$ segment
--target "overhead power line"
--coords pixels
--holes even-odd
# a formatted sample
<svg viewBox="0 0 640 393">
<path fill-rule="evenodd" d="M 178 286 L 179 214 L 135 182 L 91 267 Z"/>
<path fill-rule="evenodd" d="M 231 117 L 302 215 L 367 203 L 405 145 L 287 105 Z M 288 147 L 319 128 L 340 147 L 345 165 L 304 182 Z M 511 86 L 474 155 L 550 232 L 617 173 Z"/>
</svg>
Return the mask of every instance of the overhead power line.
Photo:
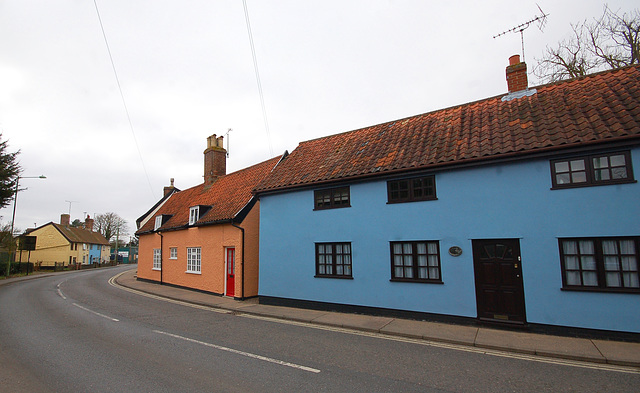
<svg viewBox="0 0 640 393">
<path fill-rule="evenodd" d="M 117 85 L 124 108 L 130 129 L 136 148 L 139 157 L 153 198 L 155 199 L 155 194 L 141 153 L 132 123 L 128 108 L 121 86 L 118 75 L 107 38 L 96 0 L 93 0 L 102 33 L 108 54 Z"/>
<path fill-rule="evenodd" d="M 246 0 L 243 0 L 244 11 L 247 29 L 253 61 L 259 94 L 263 116 L 264 123 L 267 136 L 268 143 L 270 155 L 272 157 L 274 156 L 269 127 L 263 92 L 259 72 L 257 60 L 252 34 L 248 10 Z"/>
</svg>

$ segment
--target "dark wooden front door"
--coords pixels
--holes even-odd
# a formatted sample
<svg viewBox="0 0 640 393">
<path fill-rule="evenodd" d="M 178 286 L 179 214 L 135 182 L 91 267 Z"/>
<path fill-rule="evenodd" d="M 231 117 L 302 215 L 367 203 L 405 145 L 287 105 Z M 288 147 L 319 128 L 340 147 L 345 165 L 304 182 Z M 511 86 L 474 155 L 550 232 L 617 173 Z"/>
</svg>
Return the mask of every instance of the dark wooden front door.
<svg viewBox="0 0 640 393">
<path fill-rule="evenodd" d="M 522 324 L 526 323 L 523 282 L 519 243 L 519 239 L 492 239 L 490 240 L 473 240 L 473 254 L 475 278 L 478 318 L 482 320 Z"/>
</svg>

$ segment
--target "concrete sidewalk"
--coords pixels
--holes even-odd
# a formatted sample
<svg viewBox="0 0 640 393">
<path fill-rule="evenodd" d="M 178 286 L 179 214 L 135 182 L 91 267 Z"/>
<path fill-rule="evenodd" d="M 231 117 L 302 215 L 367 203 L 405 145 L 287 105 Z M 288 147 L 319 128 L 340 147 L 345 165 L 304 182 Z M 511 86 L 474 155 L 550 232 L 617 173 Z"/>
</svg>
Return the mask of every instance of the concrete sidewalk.
<svg viewBox="0 0 640 393">
<path fill-rule="evenodd" d="M 640 368 L 640 343 L 635 343 L 556 336 L 495 329 L 484 327 L 429 322 L 387 317 L 383 317 L 274 306 L 258 304 L 256 298 L 242 301 L 180 288 L 136 280 L 136 269 L 131 269 L 119 275 L 116 279 L 116 283 L 124 287 L 162 297 L 204 306 L 255 315 L 314 324 L 329 326 L 437 342 L 454 344 L 493 350 L 596 363 L 602 363 Z"/>
</svg>

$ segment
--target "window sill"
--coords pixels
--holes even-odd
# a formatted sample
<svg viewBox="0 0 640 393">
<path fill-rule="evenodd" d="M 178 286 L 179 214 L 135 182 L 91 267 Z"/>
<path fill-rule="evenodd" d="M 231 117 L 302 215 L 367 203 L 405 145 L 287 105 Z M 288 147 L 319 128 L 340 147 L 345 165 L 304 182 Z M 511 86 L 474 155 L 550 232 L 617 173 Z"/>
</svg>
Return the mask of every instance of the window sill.
<svg viewBox="0 0 640 393">
<path fill-rule="evenodd" d="M 170 257 L 169 260 L 176 260 L 179 258 L 175 257 Z"/>
<path fill-rule="evenodd" d="M 603 186 L 607 186 L 625 184 L 637 183 L 637 180 L 633 179 L 628 179 L 626 180 L 614 181 L 595 183 L 581 183 L 561 185 L 554 185 L 549 189 L 552 190 L 572 189 L 579 188 L 596 187 Z"/>
<path fill-rule="evenodd" d="M 191 274 L 201 275 L 201 272 L 195 271 L 187 271 L 184 273 Z"/>
<path fill-rule="evenodd" d="M 563 287 L 560 291 L 577 292 L 588 292 L 611 293 L 634 294 L 640 294 L 640 288 L 611 288 L 589 287 Z"/>
<path fill-rule="evenodd" d="M 353 278 L 352 276 L 348 276 L 330 275 L 315 275 L 314 278 L 325 278 L 338 279 L 342 279 L 353 280 Z"/>
<path fill-rule="evenodd" d="M 152 268 L 153 271 L 160 271 L 163 269 L 159 268 Z"/>
<path fill-rule="evenodd" d="M 406 203 L 421 202 L 438 200 L 437 196 L 433 198 L 420 199 L 410 200 L 406 200 L 392 201 L 388 201 L 387 204 L 399 204 Z"/>
<path fill-rule="evenodd" d="M 318 208 L 314 208 L 313 211 L 318 211 L 329 210 L 345 208 L 349 208 L 352 206 L 350 205 L 346 205 L 344 206 L 337 206 Z"/>
<path fill-rule="evenodd" d="M 392 282 L 413 283 L 418 283 L 422 284 L 426 283 L 431 284 L 444 284 L 444 282 L 440 280 L 436 280 L 416 279 L 403 279 L 393 278 L 388 281 Z"/>
</svg>

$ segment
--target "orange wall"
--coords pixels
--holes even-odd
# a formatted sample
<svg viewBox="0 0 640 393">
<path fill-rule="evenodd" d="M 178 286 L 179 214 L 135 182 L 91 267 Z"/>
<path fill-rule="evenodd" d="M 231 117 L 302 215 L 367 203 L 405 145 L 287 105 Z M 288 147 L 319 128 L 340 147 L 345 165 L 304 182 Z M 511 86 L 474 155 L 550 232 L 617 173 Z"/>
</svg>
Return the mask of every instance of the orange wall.
<svg viewBox="0 0 640 393">
<path fill-rule="evenodd" d="M 241 225 L 245 230 L 245 260 L 244 273 L 246 278 L 245 285 L 245 297 L 258 296 L 259 268 L 259 201 L 258 201 Z M 239 273 L 242 268 L 238 268 Z M 240 266 L 239 262 L 236 266 Z"/>
<path fill-rule="evenodd" d="M 162 282 L 224 295 L 226 274 L 225 269 L 225 247 L 235 247 L 235 258 L 236 268 L 234 297 L 238 298 L 242 296 L 242 234 L 239 229 L 229 224 L 219 224 L 162 233 Z M 245 228 L 245 284 L 244 297 L 258 296 L 258 250 L 259 207 L 257 203 L 240 226 Z M 153 270 L 153 250 L 160 247 L 160 235 L 156 233 L 139 236 L 139 249 L 138 277 L 159 282 L 161 278 L 159 270 Z M 201 274 L 187 273 L 187 247 L 201 247 Z M 170 259 L 170 251 L 171 247 L 176 247 L 178 252 L 177 259 Z"/>
</svg>

